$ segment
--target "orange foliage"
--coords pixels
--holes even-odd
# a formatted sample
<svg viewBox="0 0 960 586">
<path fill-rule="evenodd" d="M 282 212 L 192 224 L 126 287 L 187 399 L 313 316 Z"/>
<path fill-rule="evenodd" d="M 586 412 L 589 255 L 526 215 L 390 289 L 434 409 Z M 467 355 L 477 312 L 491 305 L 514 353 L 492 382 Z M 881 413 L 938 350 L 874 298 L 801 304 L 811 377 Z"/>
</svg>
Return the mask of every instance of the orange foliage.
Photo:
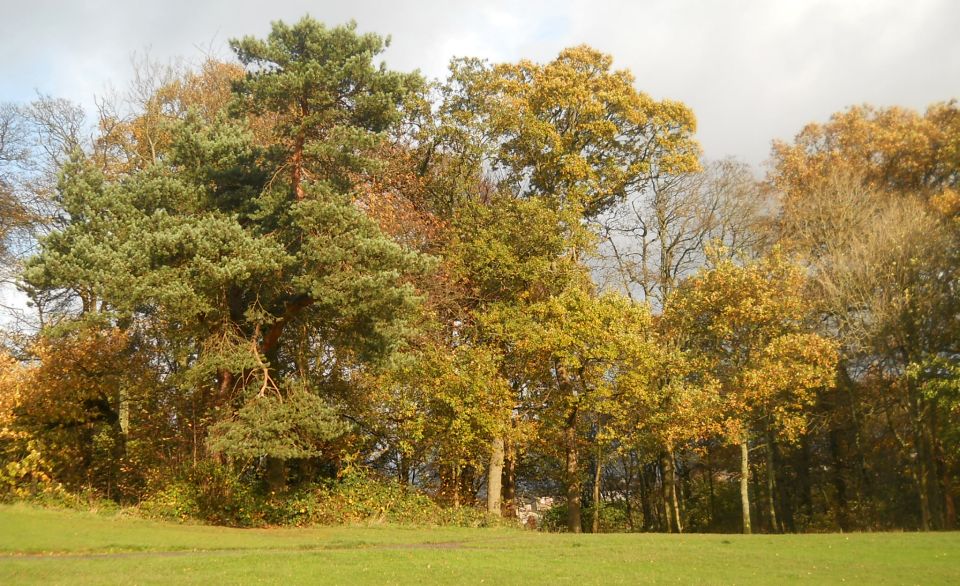
<svg viewBox="0 0 960 586">
<path fill-rule="evenodd" d="M 873 186 L 885 190 L 931 194 L 937 193 L 960 182 L 960 105 L 952 101 L 933 105 L 923 114 L 902 107 L 878 108 L 867 105 L 857 106 L 833 115 L 826 124 L 808 124 L 791 143 L 776 141 L 773 147 L 773 183 L 790 198 L 801 194 L 805 188 L 834 173 L 860 173 Z"/>
</svg>

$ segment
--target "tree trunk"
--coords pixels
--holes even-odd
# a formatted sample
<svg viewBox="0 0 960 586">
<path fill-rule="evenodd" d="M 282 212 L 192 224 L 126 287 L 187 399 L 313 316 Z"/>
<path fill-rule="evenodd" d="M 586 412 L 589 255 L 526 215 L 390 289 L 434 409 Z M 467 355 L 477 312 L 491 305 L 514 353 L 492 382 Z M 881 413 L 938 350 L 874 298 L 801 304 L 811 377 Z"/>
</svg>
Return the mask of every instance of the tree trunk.
<svg viewBox="0 0 960 586">
<path fill-rule="evenodd" d="M 679 513 L 677 509 L 677 505 L 676 488 L 674 466 L 672 451 L 668 449 L 660 454 L 661 482 L 661 494 L 664 517 L 664 527 L 666 532 L 672 533 L 675 526 L 680 532 L 679 517 Z"/>
<path fill-rule="evenodd" d="M 922 453 L 917 456 L 916 472 L 921 519 L 920 529 L 923 531 L 930 531 L 932 524 L 932 516 L 929 498 L 928 473 L 925 456 Z"/>
<path fill-rule="evenodd" d="M 504 442 L 503 438 L 498 436 L 493 439 L 491 446 L 491 455 L 488 470 L 487 503 L 487 510 L 489 515 L 498 517 L 501 516 L 502 479 L 504 464 Z"/>
<path fill-rule="evenodd" d="M 866 457 L 863 442 L 863 425 L 858 407 L 857 386 L 850 376 L 846 367 L 842 366 L 840 370 L 843 382 L 843 387 L 846 391 L 846 399 L 849 405 L 850 419 L 852 427 L 854 446 L 856 451 L 857 481 L 856 497 L 859 503 L 867 499 L 872 499 L 874 494 L 873 483 L 867 470 Z M 872 517 L 866 521 L 874 521 Z"/>
<path fill-rule="evenodd" d="M 398 475 L 400 483 L 405 486 L 409 483 L 409 457 L 401 452 L 399 455 L 398 471 Z"/>
<path fill-rule="evenodd" d="M 516 448 L 512 441 L 507 441 L 505 447 L 505 456 L 504 467 L 502 477 L 502 513 L 505 518 L 515 519 L 517 515 L 516 500 Z"/>
<path fill-rule="evenodd" d="M 944 504 L 944 529 L 951 530 L 956 528 L 957 513 L 956 506 L 953 494 L 953 485 L 951 471 L 948 463 L 944 461 L 942 478 L 943 480 Z"/>
<path fill-rule="evenodd" d="M 125 386 L 119 391 L 118 412 L 119 424 L 122 436 L 125 440 L 129 434 L 130 422 L 130 404 L 129 393 Z"/>
<path fill-rule="evenodd" d="M 630 454 L 624 454 L 621 458 L 624 468 L 625 475 L 624 482 L 624 494 L 625 512 L 630 533 L 635 531 L 634 514 L 632 504 L 632 492 L 631 488 L 633 481 L 633 460 Z"/>
<path fill-rule="evenodd" d="M 781 532 L 787 532 L 796 533 L 796 528 L 794 510 L 794 500 L 793 495 L 789 489 L 792 484 L 787 477 L 787 467 L 783 464 L 787 460 L 783 455 L 778 444 L 775 440 L 772 445 L 776 473 L 775 477 L 777 501 L 779 507 L 778 518 Z"/>
<path fill-rule="evenodd" d="M 797 478 L 799 486 L 800 496 L 800 505 L 808 523 L 812 521 L 813 513 L 813 493 L 810 475 L 811 462 L 810 459 L 810 444 L 807 436 L 802 436 L 800 442 L 800 459 L 797 471 Z"/>
<path fill-rule="evenodd" d="M 220 371 L 220 380 L 218 392 L 219 395 L 218 400 L 221 405 L 225 404 L 229 401 L 234 385 L 234 378 L 231 372 L 224 369 Z"/>
<path fill-rule="evenodd" d="M 941 482 L 940 481 L 942 466 L 940 466 L 939 445 L 936 432 L 937 426 L 937 405 L 935 399 L 921 399 L 923 419 L 922 423 L 923 439 L 925 446 L 924 451 L 927 456 L 927 467 L 929 476 L 930 502 L 932 525 L 933 529 L 944 529 L 944 502 Z"/>
<path fill-rule="evenodd" d="M 304 171 L 304 162 L 303 158 L 304 154 L 306 138 L 302 129 L 296 135 L 294 149 L 291 159 L 291 182 L 294 189 L 295 197 L 298 202 L 304 200 L 305 194 L 303 187 Z M 299 100 L 301 118 L 306 118 L 310 113 L 310 108 L 306 99 L 303 98 Z"/>
<path fill-rule="evenodd" d="M 454 508 L 460 508 L 460 497 L 461 493 L 460 486 L 460 468 L 459 464 L 454 464 L 452 467 L 452 477 L 451 481 L 452 497 L 452 503 Z"/>
<path fill-rule="evenodd" d="M 833 483 L 835 488 L 837 504 L 836 513 L 837 524 L 842 531 L 849 531 L 849 518 L 846 482 L 844 478 L 844 459 L 841 453 L 840 440 L 840 430 L 831 430 L 829 434 L 829 440 L 833 465 Z"/>
<path fill-rule="evenodd" d="M 912 410 L 911 415 L 913 431 L 914 448 L 916 452 L 915 461 L 915 475 L 918 493 L 920 510 L 920 530 L 929 531 L 932 525 L 932 514 L 929 497 L 930 493 L 929 480 L 928 454 L 926 452 L 926 444 L 922 429 L 921 410 L 919 404 L 919 399 L 914 399 L 911 403 Z"/>
<path fill-rule="evenodd" d="M 741 459 L 741 469 L 740 490 L 742 513 L 743 534 L 751 534 L 752 530 L 750 514 L 749 485 L 749 448 L 746 438 L 740 443 Z"/>
<path fill-rule="evenodd" d="M 668 450 L 668 456 L 670 463 L 670 478 L 671 500 L 675 525 L 677 533 L 683 533 L 683 528 L 681 518 L 680 502 L 678 498 L 676 464 L 675 456 L 672 449 Z"/>
<path fill-rule="evenodd" d="M 286 486 L 286 464 L 284 460 L 273 457 L 267 457 L 266 462 L 265 478 L 269 492 L 282 492 Z"/>
<path fill-rule="evenodd" d="M 567 530 L 574 533 L 581 533 L 581 493 L 582 489 L 578 459 L 577 432 L 578 408 L 573 406 L 567 418 L 565 433 L 566 464 L 565 469 L 567 489 Z"/>
<path fill-rule="evenodd" d="M 600 519 L 601 493 L 600 486 L 602 470 L 602 460 L 601 447 L 598 441 L 596 454 L 594 480 L 593 487 L 592 530 L 595 534 L 600 532 Z"/>
<path fill-rule="evenodd" d="M 779 528 L 776 510 L 776 495 L 775 466 L 773 448 L 774 439 L 768 429 L 765 436 L 766 473 L 766 484 L 768 500 L 768 511 L 770 532 L 779 533 Z"/>
<path fill-rule="evenodd" d="M 712 451 L 708 444 L 706 454 L 707 474 L 709 493 L 709 511 L 710 515 L 708 524 L 712 526 L 716 516 L 716 497 L 714 481 L 714 472 L 712 458 Z"/>
</svg>

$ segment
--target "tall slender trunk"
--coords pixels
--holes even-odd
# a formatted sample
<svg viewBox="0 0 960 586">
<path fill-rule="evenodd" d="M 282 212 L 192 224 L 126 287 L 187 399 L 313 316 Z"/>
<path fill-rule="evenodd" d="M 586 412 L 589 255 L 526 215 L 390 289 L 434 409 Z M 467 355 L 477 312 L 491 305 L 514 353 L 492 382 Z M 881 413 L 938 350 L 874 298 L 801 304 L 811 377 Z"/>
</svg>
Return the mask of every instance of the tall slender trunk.
<svg viewBox="0 0 960 586">
<path fill-rule="evenodd" d="M 915 461 L 915 472 L 920 510 L 920 527 L 922 531 L 929 531 L 932 526 L 932 514 L 929 497 L 930 495 L 928 457 L 925 440 L 922 428 L 924 424 L 922 420 L 920 400 L 912 384 L 908 383 L 911 388 L 911 393 L 915 397 L 910 401 L 911 409 L 910 415 L 912 423 L 914 448 L 916 452 Z"/>
<path fill-rule="evenodd" d="M 592 533 L 600 533 L 600 527 L 601 488 L 602 462 L 602 448 L 599 440 L 597 444 L 594 474 L 592 512 L 592 521 L 591 525 Z"/>
<path fill-rule="evenodd" d="M 858 400 L 856 392 L 857 387 L 848 374 L 846 368 L 840 368 L 848 382 L 844 384 L 846 391 L 853 431 L 853 439 L 856 452 L 857 480 L 857 486 L 856 497 L 859 502 L 872 498 L 874 493 L 872 481 L 867 471 L 866 457 L 863 442 L 863 425 L 858 407 Z"/>
<path fill-rule="evenodd" d="M 712 458 L 712 451 L 708 444 L 706 454 L 707 474 L 709 493 L 709 511 L 710 515 L 709 520 L 709 525 L 712 525 L 716 517 L 716 497 L 714 481 L 714 472 Z"/>
<path fill-rule="evenodd" d="M 924 450 L 927 456 L 927 467 L 929 479 L 932 526 L 936 529 L 944 529 L 944 502 L 941 481 L 941 460 L 939 456 L 939 444 L 936 431 L 937 427 L 937 405 L 935 399 L 923 398 L 921 402 L 922 408 L 922 435 L 925 446 Z"/>
<path fill-rule="evenodd" d="M 787 532 L 796 533 L 796 527 L 794 511 L 794 501 L 793 496 L 789 489 L 791 485 L 787 477 L 787 471 L 786 467 L 783 463 L 786 461 L 778 443 L 775 441 L 772 443 L 776 474 L 775 474 L 777 502 L 779 507 L 778 518 L 781 532 Z"/>
<path fill-rule="evenodd" d="M 582 490 L 578 457 L 577 434 L 578 408 L 574 404 L 567 417 L 565 433 L 566 464 L 565 468 L 567 495 L 567 528 L 571 533 L 581 533 L 581 494 Z"/>
<path fill-rule="evenodd" d="M 943 466 L 942 475 L 944 498 L 944 529 L 951 530 L 956 529 L 957 515 L 956 506 L 953 494 L 953 481 L 950 467 L 948 462 L 944 461 Z"/>
<path fill-rule="evenodd" d="M 302 201 L 305 197 L 305 192 L 303 188 L 303 166 L 304 138 L 301 134 L 296 140 L 293 154 L 291 158 L 291 180 L 294 190 L 296 201 Z"/>
<path fill-rule="evenodd" d="M 632 534 L 637 529 L 634 525 L 633 512 L 633 489 L 633 459 L 628 452 L 620 456 L 620 461 L 623 465 L 623 501 L 624 511 L 627 516 L 627 527 Z"/>
<path fill-rule="evenodd" d="M 924 454 L 918 454 L 916 468 L 917 468 L 916 475 L 917 480 L 921 522 L 920 529 L 923 531 L 929 531 L 932 526 L 932 515 L 929 497 L 929 488 L 928 477 L 929 475 Z"/>
<path fill-rule="evenodd" d="M 780 530 L 777 519 L 776 506 L 776 496 L 775 465 L 773 449 L 773 444 L 774 440 L 771 432 L 768 429 L 765 435 L 766 475 L 767 500 L 768 507 L 769 525 L 771 532 L 778 533 Z"/>
<path fill-rule="evenodd" d="M 812 520 L 813 512 L 813 493 L 810 472 L 811 463 L 810 458 L 810 445 L 809 440 L 805 435 L 800 438 L 800 459 L 797 471 L 797 478 L 799 486 L 800 497 L 800 506 L 807 521 Z"/>
<path fill-rule="evenodd" d="M 675 510 L 675 477 L 673 467 L 673 459 L 670 451 L 668 450 L 660 453 L 661 489 L 661 496 L 664 524 L 664 528 L 667 533 L 672 533 L 677 516 Z"/>
<path fill-rule="evenodd" d="M 750 514 L 749 485 L 749 448 L 747 440 L 743 439 L 740 444 L 741 458 L 741 467 L 740 490 L 742 513 L 743 534 L 748 534 L 752 533 L 752 528 Z"/>
<path fill-rule="evenodd" d="M 452 464 L 452 476 L 451 483 L 453 508 L 460 508 L 460 498 L 461 494 L 460 485 L 460 474 L 461 470 L 459 464 Z"/>
<path fill-rule="evenodd" d="M 634 513 L 632 503 L 632 492 L 631 488 L 633 481 L 633 460 L 630 454 L 625 454 L 621 457 L 624 467 L 625 476 L 624 481 L 624 497 L 625 511 L 628 527 L 630 532 L 634 532 L 635 528 Z"/>
<path fill-rule="evenodd" d="M 491 446 L 491 455 L 488 470 L 487 503 L 487 510 L 489 515 L 498 517 L 501 516 L 502 479 L 504 464 L 504 441 L 502 437 L 498 436 L 493 439 Z"/>
<path fill-rule="evenodd" d="M 671 480 L 670 484 L 671 492 L 671 501 L 676 529 L 678 533 L 683 533 L 683 527 L 681 517 L 680 502 L 678 496 L 678 486 L 676 468 L 676 459 L 672 447 L 668 452 L 668 456 L 670 463 L 670 470 Z"/>
<path fill-rule="evenodd" d="M 306 138 L 302 126 L 297 134 L 291 159 L 291 180 L 295 195 L 297 201 L 303 201 L 305 194 L 303 187 L 304 171 L 304 154 Z M 310 107 L 305 95 L 299 101 L 301 118 L 305 118 L 310 115 Z"/>
<path fill-rule="evenodd" d="M 841 452 L 840 430 L 831 430 L 829 434 L 829 440 L 831 455 L 833 462 L 833 471 L 832 478 L 836 494 L 836 517 L 837 523 L 842 531 L 848 531 L 850 518 L 848 509 L 847 486 L 844 474 L 845 465 L 843 455 Z"/>
<path fill-rule="evenodd" d="M 119 392 L 118 403 L 118 417 L 121 433 L 124 439 L 128 436 L 130 425 L 130 403 L 129 392 L 126 387 L 122 387 Z"/>
</svg>

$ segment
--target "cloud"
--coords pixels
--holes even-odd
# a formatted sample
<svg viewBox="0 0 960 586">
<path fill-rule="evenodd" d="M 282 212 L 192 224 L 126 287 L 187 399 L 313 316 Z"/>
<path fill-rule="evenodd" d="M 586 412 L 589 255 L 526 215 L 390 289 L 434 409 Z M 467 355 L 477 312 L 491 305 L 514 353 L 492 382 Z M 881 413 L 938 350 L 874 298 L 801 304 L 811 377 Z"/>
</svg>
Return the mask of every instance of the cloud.
<svg viewBox="0 0 960 586">
<path fill-rule="evenodd" d="M 29 100 L 35 89 L 92 106 L 92 94 L 104 92 L 109 83 L 121 88 L 130 76 L 130 54 L 148 49 L 152 57 L 163 60 L 179 56 L 198 60 L 205 50 L 227 56 L 226 39 L 249 34 L 264 36 L 272 20 L 294 21 L 306 13 L 334 25 L 355 18 L 361 30 L 392 34 L 393 42 L 386 56 L 390 66 L 403 70 L 420 69 L 429 76 L 442 76 L 450 57 L 473 55 L 495 60 L 548 59 L 565 46 L 586 42 L 614 55 L 617 65 L 633 70 L 639 88 L 656 97 L 678 99 L 690 105 L 698 115 L 700 138 L 709 157 L 736 156 L 756 165 L 766 158 L 772 138 L 790 138 L 807 122 L 822 119 L 854 103 L 899 104 L 916 108 L 960 95 L 960 39 L 954 30 L 960 21 L 960 4 L 949 0 L 836 0 L 771 2 L 764 0 L 709 2 L 689 0 L 656 0 L 639 2 L 588 0 L 513 2 L 424 1 L 420 2 L 357 0 L 346 2 L 288 0 L 203 2 L 178 0 L 150 3 L 99 0 L 73 3 L 36 0 L 6 5 L 0 27 L 0 100 Z"/>
</svg>

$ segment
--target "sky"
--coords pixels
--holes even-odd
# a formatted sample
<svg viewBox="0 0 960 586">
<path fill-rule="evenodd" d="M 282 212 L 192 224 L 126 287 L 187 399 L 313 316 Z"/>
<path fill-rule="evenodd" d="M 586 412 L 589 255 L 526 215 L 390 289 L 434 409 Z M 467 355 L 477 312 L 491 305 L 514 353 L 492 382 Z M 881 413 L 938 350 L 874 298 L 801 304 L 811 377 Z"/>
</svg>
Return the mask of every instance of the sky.
<svg viewBox="0 0 960 586">
<path fill-rule="evenodd" d="M 163 61 L 180 57 L 197 63 L 206 55 L 229 57 L 228 39 L 246 35 L 265 36 L 272 20 L 294 21 L 307 14 L 332 25 L 355 19 L 360 30 L 391 35 L 393 44 L 384 56 L 389 67 L 400 70 L 420 69 L 427 77 L 442 77 L 452 56 L 479 56 L 493 61 L 550 60 L 564 47 L 586 43 L 613 55 L 616 67 L 632 70 L 638 88 L 658 99 L 667 98 L 687 103 L 698 116 L 698 137 L 708 158 L 735 157 L 761 169 L 773 139 L 790 139 L 808 122 L 827 120 L 831 114 L 854 104 L 899 105 L 922 110 L 932 103 L 960 97 L 960 0 L 637 0 L 472 1 L 282 0 L 165 0 L 150 2 L 95 0 L 0 0 L 0 101 L 29 101 L 37 92 L 67 98 L 92 109 L 94 97 L 125 86 L 132 76 L 131 57 L 136 54 Z"/>
</svg>

